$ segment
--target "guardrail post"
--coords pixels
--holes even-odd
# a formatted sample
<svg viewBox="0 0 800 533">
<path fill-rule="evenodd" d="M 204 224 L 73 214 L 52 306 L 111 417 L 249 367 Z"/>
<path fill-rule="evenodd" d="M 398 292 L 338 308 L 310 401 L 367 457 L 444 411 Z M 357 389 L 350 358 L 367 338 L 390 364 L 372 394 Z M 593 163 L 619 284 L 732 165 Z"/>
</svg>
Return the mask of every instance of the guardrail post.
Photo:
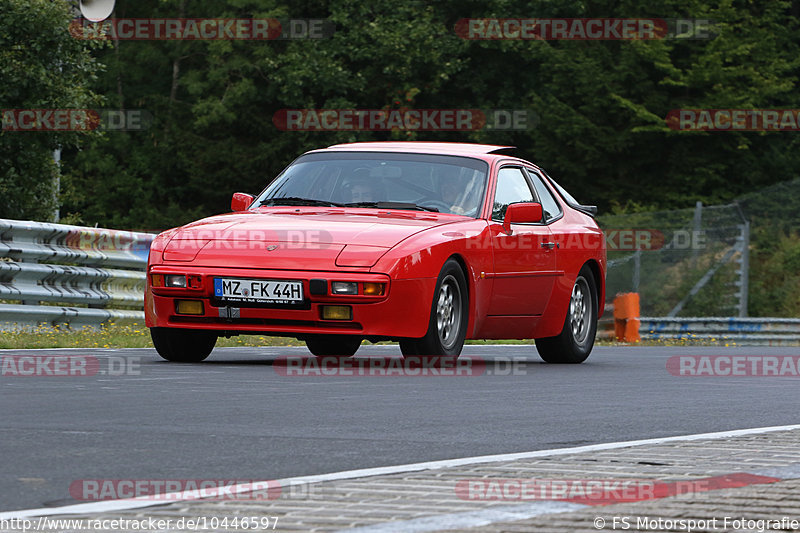
<svg viewBox="0 0 800 533">
<path fill-rule="evenodd" d="M 39 305 L 40 302 L 38 300 L 26 299 L 22 299 L 21 301 L 22 305 Z M 34 259 L 30 259 L 20 258 L 17 261 L 20 263 L 26 263 L 24 262 L 34 263 L 38 263 L 38 260 Z"/>
<path fill-rule="evenodd" d="M 639 330 L 640 323 L 639 319 L 640 311 L 640 297 L 638 293 L 623 293 L 617 295 L 614 300 L 614 312 L 615 336 L 617 341 L 626 342 L 638 342 L 641 340 Z"/>
</svg>

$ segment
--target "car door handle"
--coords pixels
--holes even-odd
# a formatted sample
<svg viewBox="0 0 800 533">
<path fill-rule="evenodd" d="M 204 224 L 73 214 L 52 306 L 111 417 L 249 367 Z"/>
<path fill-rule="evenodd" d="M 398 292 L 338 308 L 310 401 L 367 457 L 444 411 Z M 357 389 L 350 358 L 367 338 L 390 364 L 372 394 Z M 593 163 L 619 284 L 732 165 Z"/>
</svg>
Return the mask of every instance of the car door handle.
<svg viewBox="0 0 800 533">
<path fill-rule="evenodd" d="M 544 248 L 552 249 L 558 247 L 559 247 L 558 243 L 552 242 L 544 242 L 540 245 Z"/>
</svg>

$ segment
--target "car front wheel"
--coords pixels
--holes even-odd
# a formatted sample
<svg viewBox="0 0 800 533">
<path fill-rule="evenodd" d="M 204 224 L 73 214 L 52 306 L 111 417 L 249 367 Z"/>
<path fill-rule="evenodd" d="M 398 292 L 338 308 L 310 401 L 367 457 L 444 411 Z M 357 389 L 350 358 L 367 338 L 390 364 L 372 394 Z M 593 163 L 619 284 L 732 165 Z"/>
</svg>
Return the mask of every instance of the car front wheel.
<svg viewBox="0 0 800 533">
<path fill-rule="evenodd" d="M 310 337 L 305 340 L 307 347 L 312 354 L 319 357 L 330 356 L 349 357 L 354 355 L 360 346 L 362 339 L 358 337 L 354 337 L 342 335 L 330 335 L 328 336 L 322 336 Z"/>
<path fill-rule="evenodd" d="M 155 327 L 149 329 L 155 349 L 162 358 L 169 361 L 190 363 L 203 361 L 209 356 L 217 341 L 217 335 L 212 332 L 197 330 L 170 328 L 159 328 Z"/>
<path fill-rule="evenodd" d="M 466 280 L 464 273 L 457 261 L 449 259 L 443 267 L 438 278 L 432 304 L 428 330 L 425 336 L 419 339 L 405 339 L 400 344 L 401 350 L 404 356 L 419 355 L 450 356 L 458 356 L 462 350 L 466 334 L 468 319 L 468 296 Z"/>
<path fill-rule="evenodd" d="M 566 318 L 561 333 L 553 337 L 535 339 L 535 346 L 541 358 L 547 363 L 566 364 L 575 364 L 582 363 L 590 355 L 594 342 L 597 328 L 598 312 L 598 298 L 593 276 L 588 267 L 584 267 L 578 275 L 573 286 Z"/>
</svg>

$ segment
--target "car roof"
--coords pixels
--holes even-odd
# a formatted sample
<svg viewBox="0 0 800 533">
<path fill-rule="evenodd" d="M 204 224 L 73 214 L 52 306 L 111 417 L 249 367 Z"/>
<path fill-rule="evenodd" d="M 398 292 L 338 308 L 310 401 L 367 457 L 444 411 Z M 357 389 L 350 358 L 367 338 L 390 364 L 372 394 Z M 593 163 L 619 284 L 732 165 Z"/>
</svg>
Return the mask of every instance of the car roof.
<svg viewBox="0 0 800 533">
<path fill-rule="evenodd" d="M 493 154 L 501 151 L 516 148 L 512 146 L 508 146 L 468 143 L 446 142 L 404 141 L 388 141 L 384 142 L 363 142 L 332 145 L 322 150 L 350 150 L 375 151 L 408 152 L 438 154 Z"/>
<path fill-rule="evenodd" d="M 311 150 L 305 154 L 321 153 L 337 151 L 385 152 L 459 156 L 476 158 L 491 163 L 500 160 L 509 160 L 524 164 L 531 165 L 538 169 L 539 167 L 529 161 L 504 153 L 507 150 L 511 150 L 517 147 L 510 146 L 469 143 L 447 142 L 411 141 L 382 141 L 380 142 L 357 142 L 332 145 L 326 148 Z"/>
</svg>

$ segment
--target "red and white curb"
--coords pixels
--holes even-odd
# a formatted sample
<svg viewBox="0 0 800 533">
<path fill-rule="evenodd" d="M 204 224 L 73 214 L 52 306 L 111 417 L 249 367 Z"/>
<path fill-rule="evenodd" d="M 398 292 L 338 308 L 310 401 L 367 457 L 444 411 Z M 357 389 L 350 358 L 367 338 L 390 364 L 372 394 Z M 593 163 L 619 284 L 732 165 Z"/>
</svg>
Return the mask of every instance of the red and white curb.
<svg viewBox="0 0 800 533">
<path fill-rule="evenodd" d="M 739 488 L 753 485 L 775 483 L 782 480 L 782 478 L 745 473 L 736 473 L 726 475 L 675 482 L 658 482 L 652 485 L 650 494 L 630 497 L 625 494 L 610 494 L 604 498 L 595 498 L 592 494 L 553 501 L 541 501 L 522 504 L 495 506 L 477 511 L 443 514 L 402 521 L 395 521 L 375 525 L 339 530 L 340 533 L 387 533 L 396 531 L 411 532 L 427 532 L 484 526 L 497 522 L 523 520 L 542 515 L 576 511 L 592 507 L 624 503 L 630 503 L 655 500 L 682 494 L 689 488 L 692 493 L 707 492 L 730 488 Z"/>
<path fill-rule="evenodd" d="M 283 487 L 422 471 L 488 463 L 547 457 L 659 444 L 729 438 L 800 429 L 799 424 L 757 428 L 598 444 L 577 447 L 472 457 L 352 470 L 326 474 L 295 477 L 269 481 Z M 457 527 L 473 527 L 502 520 L 519 520 L 547 513 L 561 512 L 590 507 L 586 504 L 566 501 L 547 501 L 527 504 L 496 506 L 480 511 L 444 514 L 401 522 L 409 525 L 408 531 L 433 531 L 444 528 L 445 519 L 450 530 L 458 517 L 471 525 L 462 525 Z M 214 488 L 173 493 L 157 502 L 150 496 L 76 504 L 59 507 L 39 508 L 0 512 L 0 520 L 46 516 L 77 514 L 83 515 L 125 511 L 172 503 L 199 501 L 215 497 Z M 243 494 L 253 491 L 253 483 L 224 487 L 225 494 Z M 776 477 L 771 481 L 763 481 L 770 476 L 745 474 L 752 476 L 752 484 L 762 479 L 761 483 L 779 481 L 781 477 Z M 356 529 L 352 531 L 382 531 L 379 525 Z M 742 477 L 729 476 L 736 487 L 742 487 Z M 390 522 L 396 527 L 400 522 Z"/>
</svg>

